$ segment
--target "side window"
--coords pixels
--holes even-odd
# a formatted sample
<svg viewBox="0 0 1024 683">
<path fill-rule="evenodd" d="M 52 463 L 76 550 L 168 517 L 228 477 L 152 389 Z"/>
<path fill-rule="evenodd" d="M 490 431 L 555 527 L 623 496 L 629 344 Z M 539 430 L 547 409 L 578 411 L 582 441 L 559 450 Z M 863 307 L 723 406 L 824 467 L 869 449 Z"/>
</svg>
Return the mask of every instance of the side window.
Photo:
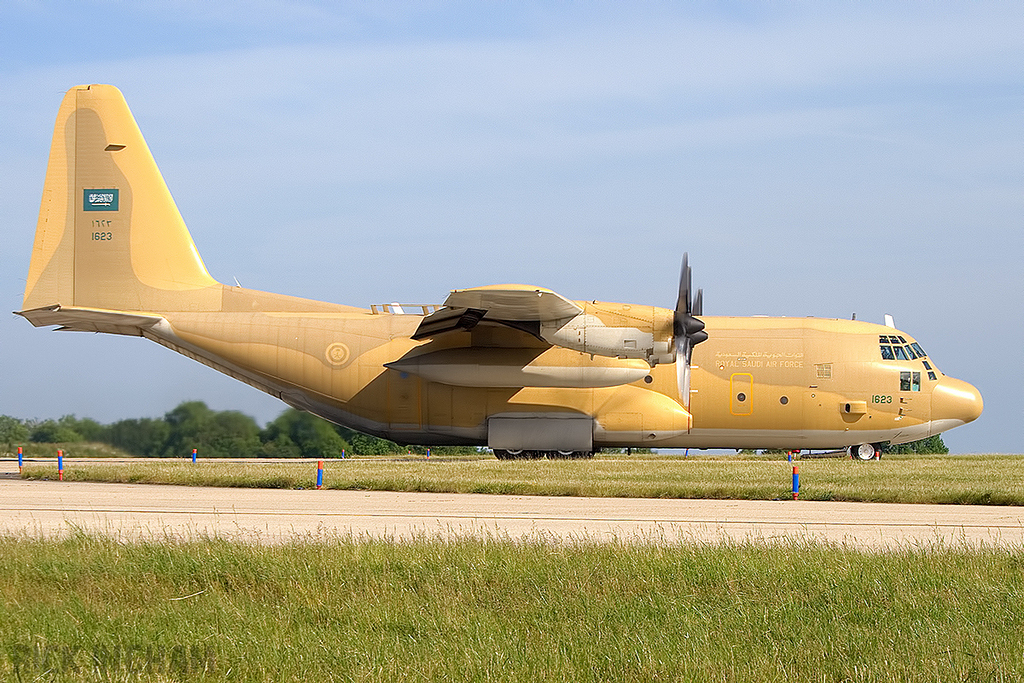
<svg viewBox="0 0 1024 683">
<path fill-rule="evenodd" d="M 911 345 L 919 357 L 924 358 L 927 354 L 923 350 L 921 346 L 916 342 Z"/>
<path fill-rule="evenodd" d="M 924 368 L 927 370 L 932 370 L 932 368 L 928 361 L 924 360 L 926 361 L 923 361 Z"/>
<path fill-rule="evenodd" d="M 897 360 L 901 360 L 905 361 L 909 360 L 906 355 L 906 352 L 904 351 L 904 347 L 900 346 L 894 346 L 894 350 Z"/>
<path fill-rule="evenodd" d="M 930 371 L 928 371 L 927 375 L 930 380 L 936 380 L 937 378 L 934 372 Z"/>
<path fill-rule="evenodd" d="M 900 391 L 911 391 L 911 371 L 902 371 L 900 374 Z"/>
<path fill-rule="evenodd" d="M 882 345 L 880 347 L 882 359 L 887 360 L 895 360 L 895 358 L 892 347 L 888 345 Z"/>
<path fill-rule="evenodd" d="M 921 372 L 912 372 L 912 380 L 911 391 L 919 392 L 921 388 Z"/>
</svg>

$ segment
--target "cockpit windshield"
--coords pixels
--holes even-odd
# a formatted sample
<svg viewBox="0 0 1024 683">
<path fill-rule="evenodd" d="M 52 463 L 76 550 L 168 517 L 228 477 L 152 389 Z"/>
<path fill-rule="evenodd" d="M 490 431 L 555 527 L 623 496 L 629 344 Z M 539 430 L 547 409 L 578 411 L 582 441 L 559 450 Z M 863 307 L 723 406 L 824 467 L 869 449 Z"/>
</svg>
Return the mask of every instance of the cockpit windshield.
<svg viewBox="0 0 1024 683">
<path fill-rule="evenodd" d="M 928 379 L 933 381 L 937 379 L 936 371 L 926 359 L 927 355 L 917 342 L 908 342 L 904 337 L 896 335 L 879 335 L 879 347 L 882 360 L 891 361 L 906 361 L 921 360 Z"/>
<path fill-rule="evenodd" d="M 908 343 L 902 336 L 892 335 L 879 335 L 879 339 L 880 353 L 883 360 L 901 360 L 906 361 L 926 358 L 927 354 L 923 350 L 921 346 L 916 342 L 912 342 Z"/>
</svg>

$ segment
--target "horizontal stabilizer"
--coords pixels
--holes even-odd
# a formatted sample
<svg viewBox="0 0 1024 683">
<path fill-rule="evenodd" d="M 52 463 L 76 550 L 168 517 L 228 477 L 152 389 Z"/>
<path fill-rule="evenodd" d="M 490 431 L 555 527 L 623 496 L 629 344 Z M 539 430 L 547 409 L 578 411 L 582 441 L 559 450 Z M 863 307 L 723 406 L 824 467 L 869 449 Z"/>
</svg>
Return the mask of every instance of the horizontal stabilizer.
<svg viewBox="0 0 1024 683">
<path fill-rule="evenodd" d="M 35 326 L 60 326 L 57 331 L 72 331 L 101 332 L 134 336 L 142 336 L 143 330 L 153 326 L 164 319 L 160 316 L 96 309 L 63 306 L 57 304 L 14 313 L 24 317 Z"/>
</svg>

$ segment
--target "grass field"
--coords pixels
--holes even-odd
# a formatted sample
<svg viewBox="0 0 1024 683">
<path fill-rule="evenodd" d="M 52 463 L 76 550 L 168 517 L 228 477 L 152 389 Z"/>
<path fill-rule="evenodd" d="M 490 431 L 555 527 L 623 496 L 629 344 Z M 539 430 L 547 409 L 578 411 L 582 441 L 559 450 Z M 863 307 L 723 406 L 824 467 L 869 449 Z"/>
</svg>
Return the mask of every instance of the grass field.
<svg viewBox="0 0 1024 683">
<path fill-rule="evenodd" d="M 364 540 L 311 541 L 285 546 L 235 545 L 217 540 L 131 544 L 82 535 L 66 540 L 0 539 L 0 678 L 7 680 L 107 681 L 111 680 L 306 681 L 310 680 L 589 681 L 999 681 L 1024 679 L 1024 550 L 922 548 L 863 554 L 846 548 L 800 544 L 672 547 L 509 542 L 497 540 L 421 540 L 403 544 Z"/>
<path fill-rule="evenodd" d="M 414 459 L 361 458 L 325 461 L 325 487 L 347 489 L 508 494 L 680 498 L 766 499 L 790 497 L 791 465 L 785 460 L 758 458 L 689 457 L 661 458 L 647 456 L 600 458 L 590 461 L 498 461 L 490 458 Z M 820 459 L 799 461 L 802 499 L 815 500 L 927 503 L 1024 505 L 1024 455 L 958 456 L 891 456 L 869 463 Z M 270 488 L 312 488 L 315 484 L 315 464 L 310 462 L 266 463 L 255 460 L 242 463 L 156 459 L 119 463 L 81 463 L 65 458 L 65 478 L 70 480 Z M 24 478 L 55 478 L 54 463 L 26 465 Z"/>
</svg>

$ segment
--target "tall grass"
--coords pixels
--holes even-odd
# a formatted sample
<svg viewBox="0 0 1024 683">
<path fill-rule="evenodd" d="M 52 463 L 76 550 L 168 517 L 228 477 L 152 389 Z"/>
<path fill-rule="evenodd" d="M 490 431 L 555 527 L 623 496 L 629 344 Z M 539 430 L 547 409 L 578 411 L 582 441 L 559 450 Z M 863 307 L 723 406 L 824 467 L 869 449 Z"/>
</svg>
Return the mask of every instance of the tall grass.
<svg viewBox="0 0 1024 683">
<path fill-rule="evenodd" d="M 61 541 L 0 539 L 0 675 L 6 680 L 148 680 L 189 679 L 214 681 L 403 680 L 495 681 L 556 680 L 894 681 L 1017 680 L 1024 678 L 1024 553 L 1020 550 L 964 550 L 940 546 L 866 554 L 842 547 L 801 543 L 683 546 L 563 544 L 540 539 L 518 544 L 499 540 L 419 540 L 403 544 L 361 539 L 304 541 L 288 546 L 236 545 L 217 540 L 131 543 L 81 535 Z"/>
<path fill-rule="evenodd" d="M 708 458 L 704 457 L 664 459 L 645 457 L 580 461 L 499 461 L 492 459 L 362 459 L 326 461 L 326 488 L 438 492 L 469 492 L 498 494 L 680 498 L 769 499 L 790 497 L 792 468 L 785 460 Z M 808 460 L 800 461 L 801 499 L 816 500 L 927 503 L 1024 505 L 1024 455 L 988 456 L 893 456 L 869 464 L 844 460 Z M 118 463 L 82 463 L 65 459 L 65 478 L 72 480 L 244 487 L 310 488 L 315 485 L 315 462 L 265 463 L 256 460 L 239 463 L 156 459 Z M 54 464 L 31 464 L 22 475 L 29 478 L 54 478 Z"/>
</svg>

